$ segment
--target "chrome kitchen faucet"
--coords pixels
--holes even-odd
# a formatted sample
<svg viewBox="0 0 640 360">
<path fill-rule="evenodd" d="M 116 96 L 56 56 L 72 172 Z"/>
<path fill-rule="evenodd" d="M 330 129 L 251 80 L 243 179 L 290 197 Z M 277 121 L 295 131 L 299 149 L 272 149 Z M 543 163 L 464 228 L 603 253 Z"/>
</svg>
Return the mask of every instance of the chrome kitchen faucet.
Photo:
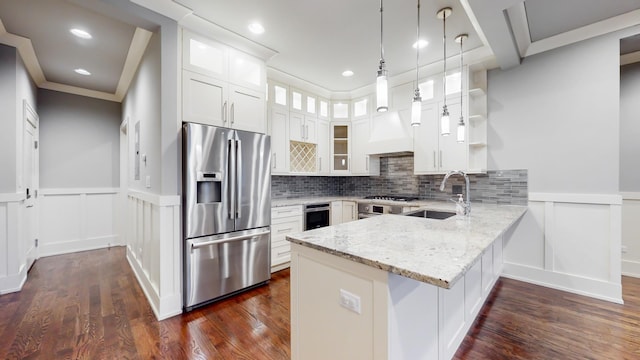
<svg viewBox="0 0 640 360">
<path fill-rule="evenodd" d="M 466 189 L 466 195 L 464 205 L 463 204 L 464 210 L 464 215 L 469 217 L 471 209 L 469 184 L 469 180 L 468 176 L 465 172 L 458 170 L 450 171 L 445 175 L 440 187 L 440 191 L 444 191 L 446 182 L 450 176 L 454 174 L 458 174 L 464 177 L 465 181 Z"/>
</svg>

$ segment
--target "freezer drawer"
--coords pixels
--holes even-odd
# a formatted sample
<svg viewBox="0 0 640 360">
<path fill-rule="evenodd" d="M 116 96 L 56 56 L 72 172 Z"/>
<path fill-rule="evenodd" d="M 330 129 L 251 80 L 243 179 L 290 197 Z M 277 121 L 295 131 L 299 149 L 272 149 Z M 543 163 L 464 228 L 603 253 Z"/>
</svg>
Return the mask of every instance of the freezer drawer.
<svg viewBox="0 0 640 360">
<path fill-rule="evenodd" d="M 242 289 L 268 281 L 270 277 L 270 227 L 261 228 L 225 234 L 186 240 L 185 255 L 186 266 L 185 289 L 185 309 L 189 310 L 196 305 L 228 295 Z"/>
</svg>

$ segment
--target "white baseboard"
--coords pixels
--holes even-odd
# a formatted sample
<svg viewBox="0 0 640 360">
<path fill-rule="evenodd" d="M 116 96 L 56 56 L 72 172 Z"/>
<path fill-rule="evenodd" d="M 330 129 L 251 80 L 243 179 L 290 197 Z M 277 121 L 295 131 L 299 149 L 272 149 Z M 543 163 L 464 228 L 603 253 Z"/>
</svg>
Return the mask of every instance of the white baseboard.
<svg viewBox="0 0 640 360">
<path fill-rule="evenodd" d="M 501 276 L 512 279 L 577 294 L 612 302 L 620 304 L 623 304 L 622 293 L 622 286 L 618 284 L 556 272 L 510 263 L 504 263 L 504 267 Z"/>
<path fill-rule="evenodd" d="M 120 246 L 121 244 L 118 235 L 110 235 L 108 236 L 96 237 L 92 238 L 72 240 L 63 242 L 59 242 L 51 244 L 42 244 L 39 250 L 39 256 L 42 257 L 65 254 L 83 251 L 93 250 L 105 248 L 112 246 Z"/>
<path fill-rule="evenodd" d="M 638 278 L 640 278 L 640 262 L 633 261 L 627 260 L 622 260 L 622 275 Z"/>
<path fill-rule="evenodd" d="M 139 283 L 158 321 L 159 320 L 163 320 L 182 313 L 182 300 L 180 294 L 170 296 L 161 298 L 140 264 L 134 253 L 131 252 L 129 246 L 127 246 L 126 256 L 131 268 Z"/>
<path fill-rule="evenodd" d="M 23 266 L 19 274 L 2 277 L 0 279 L 0 295 L 21 291 L 27 279 L 27 269 Z"/>
</svg>

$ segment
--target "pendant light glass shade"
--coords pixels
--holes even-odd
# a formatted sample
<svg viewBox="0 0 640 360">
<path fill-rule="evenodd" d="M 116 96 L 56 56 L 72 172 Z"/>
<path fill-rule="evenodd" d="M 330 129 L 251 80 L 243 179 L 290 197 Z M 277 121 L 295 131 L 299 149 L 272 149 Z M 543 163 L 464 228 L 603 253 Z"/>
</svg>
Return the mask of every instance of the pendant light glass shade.
<svg viewBox="0 0 640 360">
<path fill-rule="evenodd" d="M 413 99 L 411 111 L 411 126 L 420 126 L 421 122 L 421 110 L 422 100 L 420 95 L 419 82 L 419 51 L 420 47 L 416 45 L 416 86 L 415 93 Z M 419 44 L 420 28 L 420 0 L 417 0 L 417 25 L 416 40 L 416 44 Z"/>
<path fill-rule="evenodd" d="M 441 118 L 440 128 L 441 134 L 442 136 L 446 136 L 450 135 L 450 118 L 447 106 L 445 104 L 443 107 L 443 112 Z"/>
<path fill-rule="evenodd" d="M 462 117 L 461 115 L 457 128 L 457 142 L 460 143 L 464 143 L 465 141 L 465 129 L 466 127 Z"/>
<path fill-rule="evenodd" d="M 387 72 L 384 68 L 384 62 L 385 61 L 381 60 L 380 67 L 376 81 L 376 94 L 377 112 L 384 112 L 388 110 L 388 93 Z"/>
<path fill-rule="evenodd" d="M 376 96 L 377 112 L 386 112 L 388 109 L 388 93 L 387 72 L 385 64 L 384 56 L 383 39 L 383 2 L 384 1 L 380 0 L 380 58 L 379 67 L 377 72 L 376 87 Z"/>
<path fill-rule="evenodd" d="M 414 99 L 412 103 L 411 114 L 411 125 L 414 126 L 420 126 L 421 122 L 422 101 L 420 97 Z"/>
</svg>

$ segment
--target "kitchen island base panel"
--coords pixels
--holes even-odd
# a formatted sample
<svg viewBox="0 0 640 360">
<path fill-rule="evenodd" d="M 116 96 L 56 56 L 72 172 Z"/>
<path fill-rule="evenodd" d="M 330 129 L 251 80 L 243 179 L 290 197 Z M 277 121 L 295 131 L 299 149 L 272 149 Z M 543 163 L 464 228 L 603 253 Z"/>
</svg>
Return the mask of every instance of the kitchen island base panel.
<svg viewBox="0 0 640 360">
<path fill-rule="evenodd" d="M 387 359 L 387 323 L 386 319 L 387 305 L 387 272 L 292 243 L 291 262 L 291 343 L 292 359 L 318 360 L 329 359 L 359 359 L 382 360 Z M 360 314 L 341 305 L 341 289 L 359 298 Z"/>
<path fill-rule="evenodd" d="M 292 243 L 291 278 L 291 323 L 292 359 L 416 359 L 443 360 L 452 358 L 474 321 L 499 276 L 498 270 L 502 268 L 502 237 L 499 237 L 461 279 L 447 289 L 391 273 L 304 246 Z M 341 305 L 340 289 L 360 297 L 360 314 Z"/>
</svg>

